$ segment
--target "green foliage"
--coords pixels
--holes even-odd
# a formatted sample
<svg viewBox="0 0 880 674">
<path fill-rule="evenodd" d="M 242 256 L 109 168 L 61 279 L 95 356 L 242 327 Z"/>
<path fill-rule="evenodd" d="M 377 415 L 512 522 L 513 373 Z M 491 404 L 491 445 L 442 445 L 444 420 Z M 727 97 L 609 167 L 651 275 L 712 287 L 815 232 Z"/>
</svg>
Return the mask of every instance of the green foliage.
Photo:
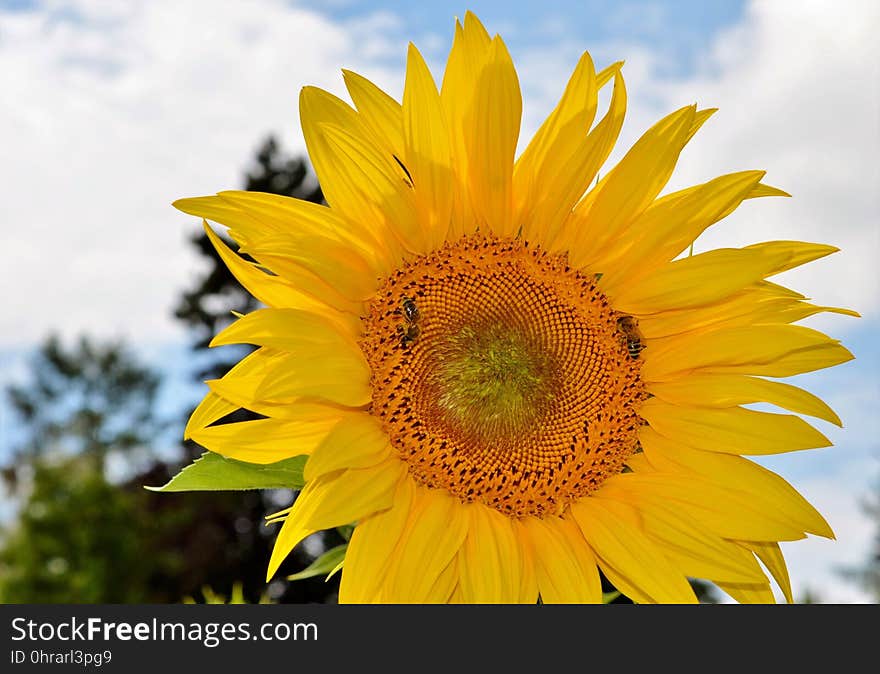
<svg viewBox="0 0 880 674">
<path fill-rule="evenodd" d="M 251 603 L 246 600 L 244 596 L 242 583 L 237 581 L 232 584 L 231 594 L 229 598 L 224 595 L 217 592 L 209 586 L 204 586 L 201 591 L 202 599 L 201 603 L 208 604 L 246 604 Z M 194 597 L 186 597 L 182 603 L 193 604 L 200 603 Z M 268 604 L 272 603 L 265 594 L 260 597 L 259 604 Z"/>
<path fill-rule="evenodd" d="M 183 470 L 162 487 L 147 487 L 150 491 L 163 492 L 188 491 L 209 491 L 271 489 L 300 489 L 304 486 L 303 470 L 307 456 L 300 456 L 269 464 L 256 464 L 243 462 L 225 457 L 213 452 L 206 452 Z"/>
<path fill-rule="evenodd" d="M 308 567 L 297 573 L 288 576 L 287 579 L 291 581 L 300 580 L 320 576 L 326 576 L 328 580 L 334 573 L 340 569 L 345 557 L 348 545 L 349 544 L 345 543 L 334 547 L 326 551 L 314 560 Z"/>
<path fill-rule="evenodd" d="M 0 553 L 0 603 L 136 603 L 149 601 L 148 581 L 161 561 L 144 550 L 150 550 L 151 524 L 145 520 L 143 496 L 109 484 L 85 457 L 79 456 L 55 463 L 47 460 L 38 461 L 33 466 L 29 495 L 15 526 L 7 532 Z"/>
<path fill-rule="evenodd" d="M 149 580 L 168 569 L 168 556 L 158 552 L 146 555 L 162 526 L 147 517 L 146 494 L 121 484 L 111 484 L 106 477 L 109 456 L 120 454 L 132 474 L 136 465 L 149 459 L 150 443 L 161 427 L 153 411 L 159 379 L 153 371 L 139 363 L 121 342 L 99 343 L 84 335 L 68 347 L 56 336 L 50 336 L 34 355 L 26 383 L 8 388 L 7 395 L 21 422 L 22 437 L 3 472 L 9 492 L 17 498 L 18 517 L 0 536 L 0 600 L 5 602 L 106 603 L 141 602 L 156 598 L 149 591 Z"/>
</svg>

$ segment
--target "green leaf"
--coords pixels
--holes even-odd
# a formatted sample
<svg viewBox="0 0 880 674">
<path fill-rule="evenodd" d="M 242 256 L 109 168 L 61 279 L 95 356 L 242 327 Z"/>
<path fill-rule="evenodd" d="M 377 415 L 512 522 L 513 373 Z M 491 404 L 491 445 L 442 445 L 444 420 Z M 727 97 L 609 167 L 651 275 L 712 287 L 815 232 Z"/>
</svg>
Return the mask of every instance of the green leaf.
<svg viewBox="0 0 880 674">
<path fill-rule="evenodd" d="M 347 548 L 347 542 L 328 550 L 316 559 L 305 569 L 297 573 L 287 577 L 288 580 L 300 580 L 328 573 L 327 580 L 337 571 L 341 568 Z"/>
<path fill-rule="evenodd" d="M 343 560 L 338 563 L 337 566 L 332 569 L 325 579 L 325 582 L 330 580 L 335 574 L 341 570 L 344 564 L 344 557 Z"/>
<path fill-rule="evenodd" d="M 349 541 L 353 533 L 354 529 L 354 524 L 347 524 L 337 527 L 336 526 L 336 530 L 345 541 Z"/>
<path fill-rule="evenodd" d="M 254 464 L 227 458 L 210 450 L 183 469 L 166 484 L 160 487 L 144 487 L 149 490 L 159 492 L 238 490 L 270 489 L 277 488 L 300 489 L 304 486 L 303 471 L 307 456 L 299 456 L 269 464 Z"/>
<path fill-rule="evenodd" d="M 608 604 L 616 599 L 622 595 L 619 591 L 613 591 L 611 592 L 603 593 L 602 598 L 602 604 Z"/>
</svg>

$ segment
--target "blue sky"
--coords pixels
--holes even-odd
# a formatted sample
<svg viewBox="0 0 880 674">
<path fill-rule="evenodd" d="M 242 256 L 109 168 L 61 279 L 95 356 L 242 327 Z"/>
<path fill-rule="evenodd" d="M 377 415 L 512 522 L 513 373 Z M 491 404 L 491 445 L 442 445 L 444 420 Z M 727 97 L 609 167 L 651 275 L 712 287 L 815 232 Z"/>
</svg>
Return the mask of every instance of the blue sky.
<svg viewBox="0 0 880 674">
<path fill-rule="evenodd" d="M 844 13 L 832 2 L 743 2 L 653 1 L 412 3 L 357 0 L 226 2 L 155 0 L 149 3 L 120 3 L 107 0 L 0 0 L 0 89 L 6 93 L 0 111 L 0 144 L 7 160 L 0 164 L 0 178 L 7 194 L 0 229 L 8 258 L 0 268 L 0 286 L 29 289 L 9 296 L 0 320 L 0 385 L 23 377 L 25 356 L 49 330 L 128 339 L 143 357 L 166 371 L 165 410 L 200 394 L 189 382 L 188 338 L 170 316 L 174 301 L 200 267 L 186 240 L 197 224 L 169 207 L 173 199 L 240 187 L 246 162 L 267 132 L 276 132 L 290 151 L 304 150 L 295 104 L 300 87 L 314 83 L 345 97 L 339 68 L 356 69 L 399 96 L 408 40 L 418 44 L 438 77 L 450 43 L 454 18 L 470 8 L 506 40 L 518 68 L 525 100 L 522 138 L 527 138 L 554 104 L 581 51 L 589 49 L 599 67 L 622 58 L 631 103 L 614 161 L 656 118 L 691 102 L 721 108 L 685 152 L 668 189 L 677 189 L 736 169 L 767 168 L 769 180 L 795 197 L 749 203 L 698 242 L 698 249 L 773 239 L 802 239 L 836 244 L 842 252 L 781 279 L 821 303 L 856 308 L 864 318 L 825 317 L 810 323 L 844 340 L 858 359 L 833 370 L 803 377 L 803 385 L 829 400 L 846 423 L 843 431 L 817 422 L 837 446 L 765 460 L 826 513 L 840 540 L 786 545 L 796 592 L 809 587 L 831 601 L 861 601 L 865 597 L 833 573 L 834 566 L 858 563 L 866 556 L 872 532 L 857 503 L 880 474 L 878 407 L 880 285 L 874 262 L 880 250 L 878 153 L 880 149 L 880 54 L 874 40 L 880 25 L 880 2 L 848 2 Z M 0 454 L 13 443 L 17 431 L 8 410 L 0 409 Z"/>
<path fill-rule="evenodd" d="M 486 25 L 494 26 L 496 31 L 502 34 L 510 47 L 543 44 L 562 35 L 576 35 L 585 44 L 620 37 L 648 41 L 656 48 L 669 55 L 677 70 L 686 71 L 692 66 L 695 52 L 707 47 L 716 31 L 742 17 L 743 3 L 736 0 L 713 2 L 690 0 L 667 2 L 640 1 L 623 3 L 615 0 L 523 2 L 479 1 L 468 3 L 446 2 L 370 2 L 363 0 L 306 0 L 305 6 L 324 11 L 341 20 L 355 20 L 380 8 L 401 18 L 410 39 L 417 41 L 420 36 L 434 34 L 454 16 L 462 17 L 467 9 L 476 13 Z"/>
</svg>

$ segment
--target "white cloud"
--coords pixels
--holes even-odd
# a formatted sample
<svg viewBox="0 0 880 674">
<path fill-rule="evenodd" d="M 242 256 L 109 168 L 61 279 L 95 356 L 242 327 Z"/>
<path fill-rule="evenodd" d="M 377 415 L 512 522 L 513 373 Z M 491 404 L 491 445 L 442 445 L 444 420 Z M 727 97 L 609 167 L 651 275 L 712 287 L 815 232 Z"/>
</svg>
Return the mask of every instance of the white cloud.
<svg viewBox="0 0 880 674">
<path fill-rule="evenodd" d="M 6 257 L 0 271 L 6 302 L 0 322 L 0 344 L 30 344 L 51 328 L 128 336 L 140 343 L 177 335 L 170 314 L 172 300 L 193 274 L 193 256 L 185 239 L 198 223 L 170 208 L 173 199 L 240 187 L 242 169 L 267 131 L 276 132 L 290 149 L 304 151 L 298 124 L 297 98 L 300 87 L 311 83 L 342 94 L 341 66 L 359 69 L 386 86 L 397 79 L 383 64 L 399 24 L 391 14 L 376 13 L 358 22 L 338 26 L 319 14 L 275 0 L 252 3 L 177 2 L 122 3 L 84 1 L 46 4 L 37 11 L 0 13 L 0 86 L 5 96 L 0 112 L 0 145 L 3 149 L 0 180 L 4 187 L 3 243 Z M 405 42 L 393 54 L 402 61 Z"/>
</svg>

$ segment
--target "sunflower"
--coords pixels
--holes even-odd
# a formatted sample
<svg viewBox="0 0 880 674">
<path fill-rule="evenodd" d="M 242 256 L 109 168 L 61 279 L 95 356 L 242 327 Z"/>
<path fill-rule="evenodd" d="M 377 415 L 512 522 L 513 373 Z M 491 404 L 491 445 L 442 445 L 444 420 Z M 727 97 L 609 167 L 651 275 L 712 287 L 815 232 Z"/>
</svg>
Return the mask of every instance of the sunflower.
<svg viewBox="0 0 880 674">
<path fill-rule="evenodd" d="M 827 438 L 799 416 L 744 407 L 759 402 L 840 425 L 838 416 L 815 395 L 775 379 L 840 364 L 853 357 L 838 341 L 795 322 L 818 312 L 855 313 L 817 305 L 767 278 L 837 250 L 820 244 L 781 240 L 687 255 L 696 237 L 750 198 L 788 195 L 762 183 L 763 171 L 742 171 L 659 197 L 684 146 L 715 110 L 684 106 L 651 126 L 615 167 L 593 184 L 620 131 L 627 102 L 621 62 L 596 72 L 589 54 L 582 55 L 555 109 L 517 158 L 522 101 L 516 72 L 505 45 L 469 13 L 458 23 L 439 91 L 420 53 L 410 44 L 401 104 L 354 72 L 342 71 L 354 107 L 318 88 L 304 87 L 299 104 L 305 141 L 329 207 L 268 194 L 233 191 L 175 202 L 180 210 L 200 217 L 225 264 L 265 307 L 243 316 L 214 337 L 212 345 L 249 344 L 259 347 L 210 388 L 188 424 L 187 435 L 214 453 L 256 464 L 307 454 L 304 487 L 283 519 L 269 564 L 270 579 L 293 548 L 315 531 L 356 523 L 341 572 L 341 602 L 600 602 L 602 574 L 634 602 L 696 602 L 689 578 L 709 579 L 740 602 L 774 601 L 767 570 L 791 602 L 790 582 L 778 542 L 834 534 L 824 519 L 786 480 L 740 455 L 763 455 L 831 445 Z M 237 423 L 214 423 L 240 407 L 262 417 Z M 228 227 L 240 256 L 215 235 L 207 219 Z M 596 125 L 598 91 L 610 85 L 610 104 Z"/>
</svg>

